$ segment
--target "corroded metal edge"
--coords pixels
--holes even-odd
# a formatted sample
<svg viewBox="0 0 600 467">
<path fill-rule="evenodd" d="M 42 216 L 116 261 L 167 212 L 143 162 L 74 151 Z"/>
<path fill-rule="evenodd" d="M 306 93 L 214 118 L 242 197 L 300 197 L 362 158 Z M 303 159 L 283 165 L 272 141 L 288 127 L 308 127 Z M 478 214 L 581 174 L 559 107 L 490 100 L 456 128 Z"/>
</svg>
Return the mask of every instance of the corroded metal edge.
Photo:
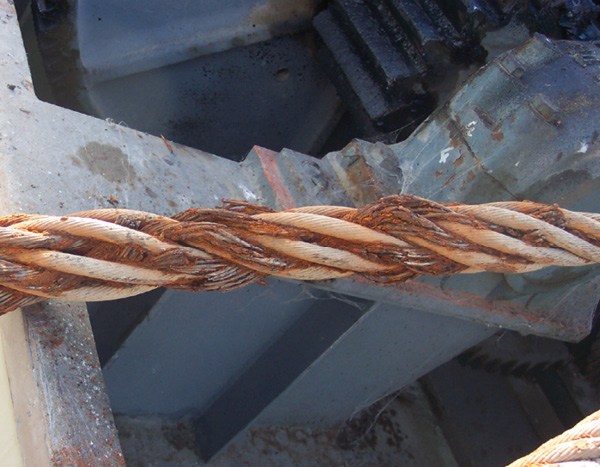
<svg viewBox="0 0 600 467">
<path fill-rule="evenodd" d="M 123 466 L 124 462 L 108 399 L 85 305 L 54 302 L 45 302 L 3 316 L 0 320 L 0 331 L 3 335 L 7 366 L 24 466 L 85 466 L 112 467 Z"/>
</svg>

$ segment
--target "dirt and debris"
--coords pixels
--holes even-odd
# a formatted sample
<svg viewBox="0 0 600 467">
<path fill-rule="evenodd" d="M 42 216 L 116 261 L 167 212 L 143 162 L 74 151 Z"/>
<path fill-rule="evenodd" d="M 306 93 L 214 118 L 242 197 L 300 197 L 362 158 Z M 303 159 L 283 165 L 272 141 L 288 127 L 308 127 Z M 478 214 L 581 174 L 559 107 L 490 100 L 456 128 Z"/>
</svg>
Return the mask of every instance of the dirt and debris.
<svg viewBox="0 0 600 467">
<path fill-rule="evenodd" d="M 413 466 L 440 465 L 456 467 L 457 463 L 443 437 L 419 385 L 415 383 L 361 411 L 340 427 L 327 428 L 282 426 L 254 426 L 245 431 L 226 448 L 206 464 L 200 460 L 196 453 L 194 424 L 192 419 L 169 419 L 157 417 L 138 417 L 119 415 L 115 417 L 127 466 L 139 467 L 151 465 L 160 465 L 165 467 L 210 465 L 215 467 L 264 465 L 273 466 L 287 465 L 302 466 L 358 465 L 365 466 L 388 465 L 409 465 Z M 349 434 L 348 444 L 340 445 L 342 433 Z"/>
</svg>

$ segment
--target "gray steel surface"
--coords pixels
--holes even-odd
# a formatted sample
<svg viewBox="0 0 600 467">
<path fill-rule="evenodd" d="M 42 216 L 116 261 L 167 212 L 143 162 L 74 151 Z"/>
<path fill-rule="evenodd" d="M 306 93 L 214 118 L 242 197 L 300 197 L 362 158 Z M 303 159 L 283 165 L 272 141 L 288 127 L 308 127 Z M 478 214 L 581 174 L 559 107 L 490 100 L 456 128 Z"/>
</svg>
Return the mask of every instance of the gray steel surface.
<svg viewBox="0 0 600 467">
<path fill-rule="evenodd" d="M 134 128 L 232 159 L 242 160 L 254 143 L 280 150 L 285 145 L 303 152 L 317 152 L 341 116 L 342 110 L 336 91 L 313 58 L 315 45 L 309 33 L 314 7 L 313 1 L 281 1 L 251 0 L 180 2 L 175 6 L 167 2 L 122 2 L 93 1 L 73 2 L 70 10 L 49 24 L 50 33 L 39 34 L 42 57 L 50 74 L 57 66 L 55 62 L 68 56 L 64 49 L 68 49 L 72 58 L 64 67 L 70 67 L 75 86 L 59 75 L 51 79 L 55 95 L 74 94 L 72 98 L 60 97 L 55 101 L 100 118 L 108 118 Z M 68 32 L 61 35 L 61 27 Z"/>
<path fill-rule="evenodd" d="M 314 303 L 315 295 L 324 293 L 300 285 L 271 280 L 268 287 L 255 285 L 225 294 L 219 293 L 207 293 L 199 301 L 197 294 L 168 291 L 162 296 L 143 322 L 137 326 L 124 345 L 105 366 L 104 372 L 113 410 L 121 413 L 144 414 L 181 414 L 208 407 L 215 397 L 226 388 Z M 142 387 L 152 388 L 152 391 L 139 392 Z"/>
<path fill-rule="evenodd" d="M 342 113 L 335 89 L 313 60 L 306 36 L 297 35 L 274 38 L 268 41 L 235 48 L 216 54 L 206 55 L 167 65 L 155 63 L 155 68 L 141 72 L 86 84 L 86 89 L 80 93 L 89 104 L 87 112 L 156 135 L 164 134 L 168 139 L 236 160 L 243 159 L 254 143 L 280 150 L 286 145 L 302 152 L 317 152 Z M 82 76 L 88 80 L 90 75 L 86 72 Z"/>
<path fill-rule="evenodd" d="M 135 0 L 124 3 L 118 0 L 90 0 L 78 3 L 76 14 L 78 35 L 76 47 L 81 51 L 81 62 L 90 74 L 90 82 L 112 79 L 154 69 L 159 65 L 164 66 L 254 43 L 265 41 L 279 35 L 295 33 L 310 26 L 314 6 L 311 0 L 288 0 L 275 2 L 264 0 L 204 0 L 200 2 L 192 0 L 179 1 L 176 5 L 158 0 L 141 1 Z"/>
<path fill-rule="evenodd" d="M 317 360 L 258 418 L 257 423 L 264 425 L 307 425 L 334 426 L 342 421 L 339 414 L 351 415 L 412 382 L 461 352 L 496 332 L 497 328 L 489 327 L 419 312 L 403 306 L 379 303 L 375 305 Z"/>
</svg>

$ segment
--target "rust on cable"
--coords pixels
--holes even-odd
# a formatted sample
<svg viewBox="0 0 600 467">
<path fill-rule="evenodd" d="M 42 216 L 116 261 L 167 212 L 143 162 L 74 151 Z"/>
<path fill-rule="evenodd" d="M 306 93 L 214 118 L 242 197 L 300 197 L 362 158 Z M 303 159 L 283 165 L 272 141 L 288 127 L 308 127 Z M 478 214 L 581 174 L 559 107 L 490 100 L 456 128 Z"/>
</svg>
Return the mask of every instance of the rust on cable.
<svg viewBox="0 0 600 467">
<path fill-rule="evenodd" d="M 408 280 L 423 275 L 434 276 L 485 271 L 507 273 L 531 271 L 552 265 L 579 266 L 600 261 L 600 214 L 569 212 L 557 206 L 526 202 L 490 203 L 476 206 L 453 203 L 440 203 L 409 195 L 393 195 L 359 208 L 332 206 L 308 206 L 279 211 L 242 201 L 225 200 L 222 207 L 189 209 L 171 217 L 124 209 L 104 209 L 85 211 L 62 217 L 20 214 L 0 218 L 0 313 L 49 298 L 90 301 L 115 299 L 142 293 L 157 287 L 168 287 L 183 290 L 230 290 L 253 283 L 263 283 L 266 277 L 275 276 L 301 280 L 322 280 L 353 276 L 361 281 L 384 285 Z"/>
<path fill-rule="evenodd" d="M 600 461 L 600 410 L 589 415 L 573 427 L 546 442 L 533 452 L 511 463 L 508 467 L 529 467 L 558 466 L 585 467 L 596 466 Z"/>
</svg>

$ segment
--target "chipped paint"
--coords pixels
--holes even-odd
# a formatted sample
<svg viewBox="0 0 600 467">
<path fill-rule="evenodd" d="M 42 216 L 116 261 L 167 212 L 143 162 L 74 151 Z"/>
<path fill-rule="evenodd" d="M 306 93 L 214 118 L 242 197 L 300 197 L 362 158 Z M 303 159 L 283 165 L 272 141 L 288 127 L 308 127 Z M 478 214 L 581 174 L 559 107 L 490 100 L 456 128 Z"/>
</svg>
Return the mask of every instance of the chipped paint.
<svg viewBox="0 0 600 467">
<path fill-rule="evenodd" d="M 448 147 L 440 151 L 440 158 L 439 163 L 441 164 L 446 163 L 447 160 L 451 152 L 454 148 L 452 147 Z"/>
<path fill-rule="evenodd" d="M 472 121 L 468 123 L 465 128 L 466 130 L 466 136 L 468 137 L 472 137 L 472 136 L 477 124 L 477 121 Z"/>
<path fill-rule="evenodd" d="M 581 153 L 583 154 L 587 153 L 587 152 L 589 148 L 589 144 L 586 142 L 581 142 L 581 145 L 577 153 Z"/>
<path fill-rule="evenodd" d="M 256 196 L 249 188 L 244 185 L 238 185 L 241 190 L 246 200 L 249 201 L 253 202 L 257 200 Z"/>
</svg>

